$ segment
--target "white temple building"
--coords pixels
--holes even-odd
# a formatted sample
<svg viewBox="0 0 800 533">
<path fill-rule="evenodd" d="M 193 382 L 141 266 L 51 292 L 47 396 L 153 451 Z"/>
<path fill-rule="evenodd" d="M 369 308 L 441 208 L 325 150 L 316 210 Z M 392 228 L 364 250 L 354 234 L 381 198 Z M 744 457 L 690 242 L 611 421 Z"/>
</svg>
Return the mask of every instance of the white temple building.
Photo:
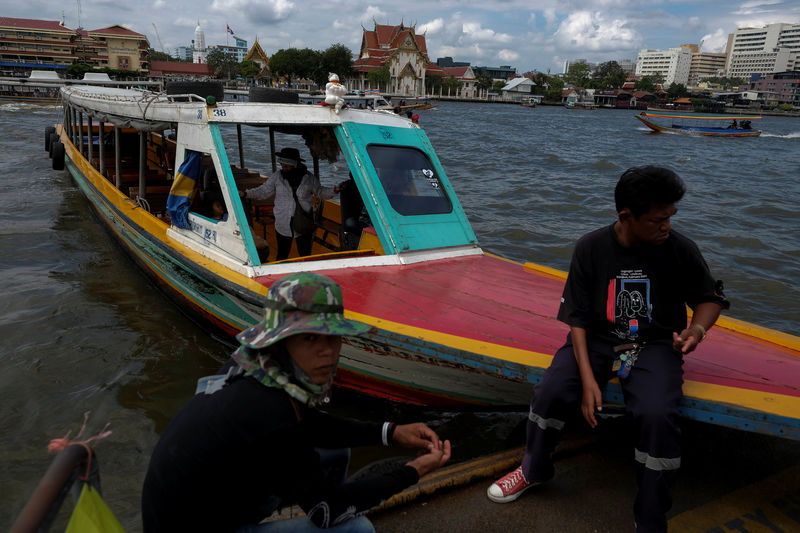
<svg viewBox="0 0 800 533">
<path fill-rule="evenodd" d="M 207 49 L 206 47 L 204 33 L 200 26 L 199 19 L 198 21 L 194 36 L 192 59 L 193 63 L 200 63 L 205 64 L 207 59 Z"/>
</svg>

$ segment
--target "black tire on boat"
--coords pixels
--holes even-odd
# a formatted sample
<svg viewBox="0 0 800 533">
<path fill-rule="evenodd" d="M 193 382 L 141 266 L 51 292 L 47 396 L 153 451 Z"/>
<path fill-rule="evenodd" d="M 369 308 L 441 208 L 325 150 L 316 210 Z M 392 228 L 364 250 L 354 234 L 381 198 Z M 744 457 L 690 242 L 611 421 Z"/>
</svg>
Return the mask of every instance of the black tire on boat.
<svg viewBox="0 0 800 533">
<path fill-rule="evenodd" d="M 45 151 L 49 152 L 50 150 L 50 135 L 55 133 L 56 129 L 52 126 L 49 126 L 45 128 Z"/>
<path fill-rule="evenodd" d="M 193 82 L 169 82 L 166 86 L 166 92 L 168 95 L 187 94 L 195 94 L 204 98 L 213 95 L 217 102 L 223 101 L 224 97 L 224 87 L 222 83 L 218 82 L 201 82 L 195 81 Z"/>
<path fill-rule="evenodd" d="M 262 87 L 250 87 L 248 97 L 250 102 L 265 103 L 299 103 L 299 94 L 292 92 L 274 88 Z"/>
<path fill-rule="evenodd" d="M 51 133 L 49 137 L 49 141 L 48 143 L 49 147 L 48 149 L 49 153 L 49 157 L 52 158 L 53 148 L 54 142 L 58 142 L 59 136 L 55 133 Z"/>
<path fill-rule="evenodd" d="M 58 141 L 54 141 L 52 144 L 52 169 L 57 170 L 63 170 L 65 166 L 65 151 L 64 144 Z"/>
</svg>

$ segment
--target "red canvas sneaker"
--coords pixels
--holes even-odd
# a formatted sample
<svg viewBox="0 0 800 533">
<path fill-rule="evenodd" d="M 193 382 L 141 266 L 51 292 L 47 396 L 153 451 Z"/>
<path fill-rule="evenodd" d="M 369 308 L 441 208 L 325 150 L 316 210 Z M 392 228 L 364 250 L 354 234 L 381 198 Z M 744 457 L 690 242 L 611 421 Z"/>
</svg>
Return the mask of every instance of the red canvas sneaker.
<svg viewBox="0 0 800 533">
<path fill-rule="evenodd" d="M 533 486 L 539 484 L 529 482 L 524 478 L 521 466 L 498 480 L 487 489 L 487 495 L 490 500 L 497 503 L 507 503 L 516 500 L 524 491 Z"/>
</svg>

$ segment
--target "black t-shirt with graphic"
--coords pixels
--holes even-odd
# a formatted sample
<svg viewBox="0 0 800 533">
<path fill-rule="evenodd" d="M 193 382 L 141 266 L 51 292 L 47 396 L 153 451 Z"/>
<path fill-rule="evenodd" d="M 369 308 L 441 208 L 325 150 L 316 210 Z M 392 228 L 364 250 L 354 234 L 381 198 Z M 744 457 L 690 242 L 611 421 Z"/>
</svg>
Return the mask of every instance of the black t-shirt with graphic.
<svg viewBox="0 0 800 533">
<path fill-rule="evenodd" d="M 702 302 L 715 302 L 727 308 L 727 301 L 715 292 L 715 280 L 695 243 L 672 229 L 669 238 L 661 245 L 626 248 L 617 242 L 613 224 L 582 236 L 575 247 L 557 318 L 568 325 L 586 329 L 588 334 L 626 341 L 648 341 L 672 338 L 672 332 L 681 332 L 687 325 L 686 304 L 693 308 Z"/>
</svg>

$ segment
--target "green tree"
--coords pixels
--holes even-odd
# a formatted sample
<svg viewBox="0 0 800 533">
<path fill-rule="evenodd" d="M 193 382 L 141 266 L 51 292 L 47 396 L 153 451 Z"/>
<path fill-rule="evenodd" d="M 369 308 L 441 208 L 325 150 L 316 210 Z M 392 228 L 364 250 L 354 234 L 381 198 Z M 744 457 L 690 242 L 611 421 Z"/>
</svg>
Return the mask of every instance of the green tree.
<svg viewBox="0 0 800 533">
<path fill-rule="evenodd" d="M 254 61 L 250 60 L 245 60 L 239 64 L 239 70 L 243 78 L 249 79 L 254 78 L 258 75 L 261 70 L 260 65 Z"/>
<path fill-rule="evenodd" d="M 327 71 L 323 71 L 321 63 L 321 53 L 317 51 L 307 48 L 298 50 L 297 61 L 298 61 L 295 73 L 296 77 L 313 80 L 322 88 L 327 81 Z M 320 85 L 319 80 L 322 82 Z"/>
<path fill-rule="evenodd" d="M 299 51 L 295 48 L 277 50 L 272 56 L 269 63 L 271 72 L 276 76 L 287 78 L 287 82 L 291 87 L 292 78 L 297 75 L 297 70 L 299 66 Z"/>
<path fill-rule="evenodd" d="M 217 78 L 232 78 L 236 76 L 238 71 L 238 62 L 230 55 L 220 50 L 213 50 L 207 54 L 206 63 Z"/>
<path fill-rule="evenodd" d="M 381 68 L 373 70 L 367 73 L 367 78 L 370 88 L 381 90 L 386 90 L 391 79 L 389 64 L 385 63 Z"/>
<path fill-rule="evenodd" d="M 545 98 L 550 101 L 555 102 L 561 102 L 563 87 L 564 89 L 564 80 L 558 77 L 553 76 L 548 79 L 547 83 L 548 87 L 545 93 Z"/>
<path fill-rule="evenodd" d="M 641 79 L 635 82 L 635 89 L 642 91 L 651 92 L 656 89 L 656 85 L 663 82 L 663 76 L 659 75 L 644 75 Z"/>
<path fill-rule="evenodd" d="M 568 71 L 564 77 L 566 83 L 576 87 L 587 87 L 591 79 L 591 69 L 586 61 L 579 61 L 570 65 Z"/>
<path fill-rule="evenodd" d="M 93 67 L 85 63 L 73 63 L 67 67 L 66 71 L 68 76 L 82 80 L 84 73 L 93 71 Z"/>
<path fill-rule="evenodd" d="M 493 82 L 491 75 L 485 72 L 483 72 L 476 75 L 476 87 L 481 91 L 487 91 L 492 88 Z"/>
<path fill-rule="evenodd" d="M 452 75 L 442 81 L 442 87 L 443 91 L 451 95 L 456 95 L 458 91 L 461 87 L 463 83 L 459 81 Z"/>
<path fill-rule="evenodd" d="M 321 74 L 320 79 L 314 79 L 321 88 L 327 83 L 328 73 L 336 73 L 342 80 L 351 75 L 353 62 L 351 50 L 342 44 L 338 43 L 329 47 L 320 53 Z"/>
<path fill-rule="evenodd" d="M 500 80 L 496 80 L 498 81 L 493 81 L 492 87 L 492 91 L 498 93 L 502 90 L 502 89 L 507 83 L 506 81 Z"/>
<path fill-rule="evenodd" d="M 150 48 L 147 53 L 148 59 L 150 61 L 179 61 L 174 58 L 168 54 L 154 49 Z"/>
<path fill-rule="evenodd" d="M 592 78 L 597 89 L 608 89 L 621 88 L 627 79 L 627 75 L 620 65 L 615 61 L 608 61 L 599 65 L 592 75 Z"/>
<path fill-rule="evenodd" d="M 672 82 L 667 90 L 668 97 L 673 100 L 679 98 L 683 97 L 688 95 L 688 91 L 684 85 Z"/>
<path fill-rule="evenodd" d="M 425 87 L 426 93 L 430 94 L 434 94 L 439 92 L 441 87 L 443 83 L 443 79 L 441 75 L 436 74 L 426 75 L 425 82 Z"/>
</svg>

